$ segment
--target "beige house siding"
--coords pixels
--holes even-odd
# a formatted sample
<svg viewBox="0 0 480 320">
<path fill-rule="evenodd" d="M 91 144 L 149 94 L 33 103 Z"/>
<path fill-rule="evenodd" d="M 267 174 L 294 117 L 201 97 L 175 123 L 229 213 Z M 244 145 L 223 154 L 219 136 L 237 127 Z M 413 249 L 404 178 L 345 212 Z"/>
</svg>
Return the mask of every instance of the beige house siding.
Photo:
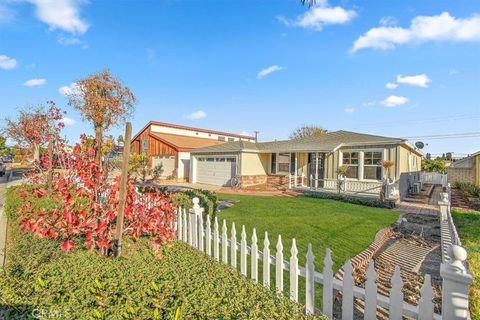
<svg viewBox="0 0 480 320">
<path fill-rule="evenodd" d="M 397 149 L 398 154 L 399 152 L 399 157 L 396 158 L 400 160 L 398 160 L 400 164 L 399 169 L 400 169 L 400 173 L 411 172 L 421 171 L 421 156 L 420 156 L 415 152 L 414 152 L 403 146 L 398 146 Z M 399 172 L 396 177 L 399 178 Z M 414 159 L 416 160 L 411 160 Z"/>
<path fill-rule="evenodd" d="M 475 184 L 478 186 L 480 186 L 480 154 L 475 156 L 475 165 L 476 173 Z"/>
<path fill-rule="evenodd" d="M 241 175 L 265 175 L 267 171 L 267 164 L 268 156 L 265 154 L 249 153 L 241 153 L 240 168 Z"/>
</svg>

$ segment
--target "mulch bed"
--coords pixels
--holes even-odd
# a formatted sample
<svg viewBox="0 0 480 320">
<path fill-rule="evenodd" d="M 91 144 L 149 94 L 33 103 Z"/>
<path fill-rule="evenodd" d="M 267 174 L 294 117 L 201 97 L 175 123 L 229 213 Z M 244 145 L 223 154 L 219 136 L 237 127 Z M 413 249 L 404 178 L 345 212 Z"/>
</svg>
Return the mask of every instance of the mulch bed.
<svg viewBox="0 0 480 320">
<path fill-rule="evenodd" d="M 480 211 L 480 205 L 471 202 L 460 189 L 454 188 L 452 188 L 452 193 L 451 206 L 454 208 L 458 208 L 466 210 L 471 210 Z"/>
</svg>

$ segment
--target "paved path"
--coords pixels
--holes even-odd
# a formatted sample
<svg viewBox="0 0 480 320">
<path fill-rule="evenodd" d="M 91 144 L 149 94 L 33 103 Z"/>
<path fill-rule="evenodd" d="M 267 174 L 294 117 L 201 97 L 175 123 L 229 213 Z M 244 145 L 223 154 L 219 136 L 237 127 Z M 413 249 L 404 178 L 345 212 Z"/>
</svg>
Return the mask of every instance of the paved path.
<svg viewBox="0 0 480 320">
<path fill-rule="evenodd" d="M 7 176 L 9 173 L 8 170 L 6 175 L 0 178 L 0 267 L 3 267 L 5 262 L 5 250 L 7 231 L 7 219 L 3 212 L 4 210 L 5 192 L 8 187 L 12 185 L 16 185 L 21 183 L 21 179 L 17 178 L 7 182 Z"/>
</svg>

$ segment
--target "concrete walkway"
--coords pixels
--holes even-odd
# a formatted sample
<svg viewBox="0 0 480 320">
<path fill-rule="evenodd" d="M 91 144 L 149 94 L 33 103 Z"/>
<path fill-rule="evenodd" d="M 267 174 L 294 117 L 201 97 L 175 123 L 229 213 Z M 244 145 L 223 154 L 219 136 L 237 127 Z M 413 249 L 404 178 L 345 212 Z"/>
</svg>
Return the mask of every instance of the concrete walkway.
<svg viewBox="0 0 480 320">
<path fill-rule="evenodd" d="M 6 175 L 0 178 L 0 268 L 4 266 L 6 258 L 5 254 L 6 252 L 7 225 L 7 219 L 4 213 L 4 209 L 5 193 L 7 188 L 13 185 L 18 185 L 23 181 L 19 177 L 15 177 L 11 179 L 7 182 L 7 176 L 11 173 L 8 170 Z"/>
</svg>

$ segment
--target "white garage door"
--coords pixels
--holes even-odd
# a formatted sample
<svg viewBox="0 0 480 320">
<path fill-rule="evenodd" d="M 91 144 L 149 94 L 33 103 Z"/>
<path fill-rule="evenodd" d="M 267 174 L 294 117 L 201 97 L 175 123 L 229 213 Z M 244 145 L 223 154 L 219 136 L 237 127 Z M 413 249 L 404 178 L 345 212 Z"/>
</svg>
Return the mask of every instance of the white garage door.
<svg viewBox="0 0 480 320">
<path fill-rule="evenodd" d="M 230 180 L 236 173 L 236 158 L 232 156 L 212 156 L 210 157 L 198 157 L 197 160 L 196 181 L 199 183 L 226 186 L 230 186 Z"/>
</svg>

